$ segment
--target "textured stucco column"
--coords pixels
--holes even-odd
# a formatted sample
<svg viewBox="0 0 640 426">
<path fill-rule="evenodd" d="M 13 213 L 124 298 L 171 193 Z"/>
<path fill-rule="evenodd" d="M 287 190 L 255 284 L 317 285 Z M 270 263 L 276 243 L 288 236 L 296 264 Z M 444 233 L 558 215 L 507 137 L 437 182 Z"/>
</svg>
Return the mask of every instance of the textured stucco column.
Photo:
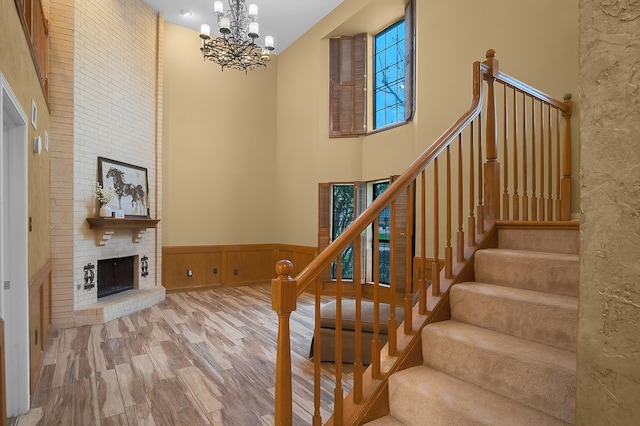
<svg viewBox="0 0 640 426">
<path fill-rule="evenodd" d="M 635 0 L 580 0 L 580 126 L 582 187 L 581 192 L 581 239 L 579 333 L 578 337 L 577 410 L 576 423 L 580 425 L 640 425 L 640 7 Z"/>
</svg>

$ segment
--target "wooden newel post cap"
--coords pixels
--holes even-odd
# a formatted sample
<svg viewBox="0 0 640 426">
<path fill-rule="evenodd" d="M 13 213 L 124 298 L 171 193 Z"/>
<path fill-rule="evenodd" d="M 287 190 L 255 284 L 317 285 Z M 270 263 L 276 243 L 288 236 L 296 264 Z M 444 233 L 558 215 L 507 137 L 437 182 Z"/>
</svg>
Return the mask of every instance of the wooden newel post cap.
<svg viewBox="0 0 640 426">
<path fill-rule="evenodd" d="M 276 271 L 278 278 L 289 278 L 291 273 L 293 269 L 293 265 L 291 261 L 287 260 L 281 260 L 277 262 L 276 267 Z"/>
<path fill-rule="evenodd" d="M 496 53 L 497 52 L 493 49 L 488 49 L 486 53 L 486 59 L 493 58 L 495 57 Z"/>
<path fill-rule="evenodd" d="M 288 260 L 280 260 L 276 265 L 277 278 L 272 279 L 272 309 L 279 313 L 289 313 L 296 310 L 297 294 L 297 282 L 289 276 L 294 268 L 292 262 Z"/>
</svg>

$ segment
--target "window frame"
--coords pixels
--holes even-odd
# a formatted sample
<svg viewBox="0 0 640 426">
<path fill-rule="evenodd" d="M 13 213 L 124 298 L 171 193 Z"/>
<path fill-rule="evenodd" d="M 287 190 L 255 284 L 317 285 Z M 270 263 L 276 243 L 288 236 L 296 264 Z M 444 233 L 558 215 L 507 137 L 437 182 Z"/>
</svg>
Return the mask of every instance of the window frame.
<svg viewBox="0 0 640 426">
<path fill-rule="evenodd" d="M 333 226 L 331 222 L 333 214 L 333 185 L 354 185 L 354 221 L 373 201 L 372 187 L 376 183 L 385 182 L 393 183 L 397 176 L 367 181 L 322 183 L 318 184 L 319 203 L 318 208 L 319 215 L 318 228 L 318 252 L 323 251 L 333 240 Z M 396 199 L 396 230 L 395 234 L 396 248 L 400 250 L 396 254 L 396 287 L 399 291 L 403 291 L 405 287 L 406 277 L 411 271 L 406 270 L 406 259 L 402 252 L 402 247 L 410 246 L 412 259 L 415 250 L 413 238 L 415 233 L 413 220 L 414 214 L 415 186 L 411 187 L 410 194 L 404 193 Z M 362 285 L 373 285 L 373 248 L 373 231 L 371 225 L 362 236 L 361 250 L 365 260 L 361 263 L 361 269 Z M 320 275 L 322 282 L 329 283 L 337 281 L 332 276 L 332 267 L 328 267 Z M 342 282 L 352 282 L 352 278 L 343 278 Z M 381 282 L 382 287 L 386 284 Z"/>
<path fill-rule="evenodd" d="M 374 119 L 373 108 L 370 112 L 367 105 L 369 101 L 367 91 L 373 93 L 373 84 L 366 79 L 367 71 L 367 58 L 373 58 L 373 53 L 369 52 L 366 41 L 370 37 L 365 34 L 330 38 L 330 58 L 329 62 L 330 72 L 329 111 L 329 138 L 347 138 L 370 135 L 395 128 L 412 122 L 415 112 L 415 1 L 411 0 L 405 5 L 404 17 L 397 20 L 386 27 L 391 26 L 404 19 L 405 23 L 405 88 L 404 93 L 405 101 L 405 116 L 403 120 L 378 128 L 373 128 Z M 362 82 L 357 82 L 357 89 L 354 93 L 353 109 L 346 111 L 341 110 L 341 103 L 347 96 L 343 90 L 345 86 L 340 84 L 340 70 L 343 66 L 341 61 L 354 59 L 354 55 L 341 55 L 341 41 L 356 38 L 365 42 L 358 45 L 358 62 L 350 65 L 352 69 L 361 70 L 363 74 L 352 77 L 356 79 L 364 78 Z"/>
<path fill-rule="evenodd" d="M 373 74 L 373 78 L 371 83 L 372 89 L 372 124 L 373 130 L 382 130 L 388 127 L 396 125 L 400 123 L 406 122 L 406 103 L 405 84 L 404 84 L 406 69 L 405 63 L 407 59 L 404 53 L 406 46 L 405 38 L 406 36 L 406 27 L 405 17 L 388 26 L 372 36 L 373 44 L 372 52 Z M 385 85 L 378 86 L 378 74 L 387 72 L 393 67 L 399 70 L 401 68 L 402 76 L 394 79 L 388 84 L 393 85 L 401 82 L 402 93 L 396 92 L 395 97 L 399 99 L 401 94 L 403 98 L 392 105 L 388 105 L 386 101 L 386 96 Z M 386 111 L 390 109 L 396 110 L 400 101 L 402 104 L 402 119 L 397 117 L 391 122 L 386 122 Z M 403 38 L 398 38 L 395 42 L 388 44 L 385 42 L 384 46 L 379 50 L 378 40 L 382 38 L 386 39 L 393 31 Z M 394 63 L 390 64 L 386 56 L 390 49 L 398 49 L 402 47 L 402 57 L 397 53 Z M 378 96 L 381 91 L 385 99 L 383 107 L 379 109 Z M 379 111 L 383 111 L 384 118 L 384 124 L 378 125 L 378 120 L 377 116 Z M 383 66 L 380 68 L 380 55 L 385 57 Z M 393 91 L 393 89 L 387 86 L 388 91 Z M 402 26 L 402 32 L 397 28 Z"/>
</svg>

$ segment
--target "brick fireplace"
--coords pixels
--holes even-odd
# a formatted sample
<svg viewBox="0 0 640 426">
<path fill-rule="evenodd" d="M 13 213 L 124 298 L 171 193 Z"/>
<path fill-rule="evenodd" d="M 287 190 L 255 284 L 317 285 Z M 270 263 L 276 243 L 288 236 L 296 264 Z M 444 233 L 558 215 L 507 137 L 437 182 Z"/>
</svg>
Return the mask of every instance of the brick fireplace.
<svg viewBox="0 0 640 426">
<path fill-rule="evenodd" d="M 87 218 L 97 218 L 99 205 L 91 191 L 92 183 L 98 180 L 98 156 L 146 168 L 148 175 L 148 206 L 151 218 L 160 219 L 162 214 L 162 182 L 159 173 L 162 169 L 162 19 L 142 1 L 104 3 L 57 1 L 60 6 L 50 22 L 56 29 L 51 39 L 52 65 L 57 71 L 51 82 L 52 123 L 50 151 L 51 159 L 51 196 L 52 320 L 54 326 L 65 327 L 102 323 L 153 305 L 164 299 L 165 291 L 161 284 L 161 226 L 142 229 L 143 234 L 124 228 L 111 229 L 106 232 L 90 228 Z M 97 298 L 98 260 L 134 257 L 134 289 Z M 79 41 L 97 37 L 104 42 L 91 46 Z M 146 258 L 146 274 L 142 274 L 141 260 Z"/>
</svg>

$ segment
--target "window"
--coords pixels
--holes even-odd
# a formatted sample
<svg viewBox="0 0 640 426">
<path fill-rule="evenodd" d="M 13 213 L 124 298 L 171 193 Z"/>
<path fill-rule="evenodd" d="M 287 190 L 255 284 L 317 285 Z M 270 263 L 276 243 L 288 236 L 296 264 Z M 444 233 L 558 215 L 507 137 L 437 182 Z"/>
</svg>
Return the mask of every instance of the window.
<svg viewBox="0 0 640 426">
<path fill-rule="evenodd" d="M 379 262 L 379 282 L 388 284 L 390 281 L 390 207 L 386 207 L 379 216 L 378 221 L 378 240 Z M 389 187 L 389 181 L 384 181 L 380 182 L 375 182 L 371 185 L 372 189 L 372 200 L 376 199 Z M 373 258 L 371 262 L 369 281 L 373 281 L 374 276 L 373 263 Z M 373 235 L 371 231 L 371 245 L 370 249 L 371 257 L 373 257 L 374 246 Z"/>
<path fill-rule="evenodd" d="M 405 96 L 404 92 L 405 70 L 405 23 L 404 19 L 377 34 L 374 39 L 374 130 L 405 120 Z"/>
<path fill-rule="evenodd" d="M 372 63 L 374 78 L 367 82 L 367 33 L 330 39 L 330 68 L 329 137 L 351 137 L 366 134 L 368 127 L 376 130 L 409 121 L 413 115 L 414 84 L 413 80 L 414 56 L 414 1 L 406 5 L 404 18 L 384 30 L 373 37 Z M 371 111 L 367 106 L 367 87 L 371 92 Z M 367 127 L 367 117 L 374 121 Z"/>
<path fill-rule="evenodd" d="M 319 218 L 318 247 L 321 251 L 342 234 L 347 227 L 376 199 L 388 188 L 392 179 L 384 179 L 366 182 L 342 183 L 319 183 Z M 398 290 L 404 288 L 407 244 L 412 251 L 413 223 L 409 220 L 412 216 L 408 211 L 414 207 L 409 202 L 414 198 L 403 194 L 396 199 L 395 223 L 396 261 L 396 282 Z M 390 207 L 387 207 L 378 217 L 379 283 L 389 284 L 391 279 L 390 271 L 391 267 L 390 261 L 391 231 L 392 224 Z M 361 277 L 366 282 L 373 282 L 375 278 L 373 265 L 374 253 L 374 230 L 372 224 L 362 236 L 362 250 Z M 353 244 L 342 252 L 342 280 L 354 280 L 354 248 Z M 337 279 L 337 261 L 329 268 L 323 272 L 321 279 L 325 282 Z"/>
<path fill-rule="evenodd" d="M 355 188 L 353 184 L 338 184 L 332 186 L 332 209 L 331 232 L 331 241 L 335 240 L 353 221 L 355 217 Z M 353 279 L 353 247 L 351 244 L 342 254 L 342 279 Z M 337 279 L 337 262 L 333 262 L 331 270 L 331 279 Z"/>
</svg>

